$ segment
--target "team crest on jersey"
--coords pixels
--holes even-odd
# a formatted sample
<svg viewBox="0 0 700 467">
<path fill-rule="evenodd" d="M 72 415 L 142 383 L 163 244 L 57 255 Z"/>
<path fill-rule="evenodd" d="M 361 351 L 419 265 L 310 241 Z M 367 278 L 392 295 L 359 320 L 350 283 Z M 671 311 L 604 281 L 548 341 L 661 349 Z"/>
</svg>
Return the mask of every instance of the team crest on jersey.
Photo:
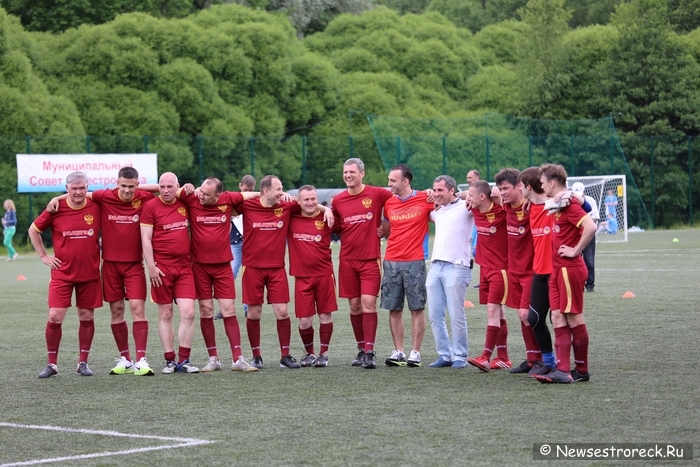
<svg viewBox="0 0 700 467">
<path fill-rule="evenodd" d="M 131 201 L 131 205 L 133 209 L 138 209 L 141 207 L 142 201 L 143 200 L 138 199 L 134 199 Z"/>
<path fill-rule="evenodd" d="M 185 207 L 178 207 L 177 211 L 183 216 L 187 216 L 187 211 Z"/>
<path fill-rule="evenodd" d="M 524 211 L 520 210 L 518 211 L 516 211 L 516 216 L 518 221 L 522 221 L 524 219 L 525 215 Z"/>
<path fill-rule="evenodd" d="M 87 214 L 84 216 L 84 220 L 87 225 L 92 225 L 94 222 L 94 218 L 91 214 Z"/>
<path fill-rule="evenodd" d="M 558 220 L 559 220 L 562 214 L 560 211 L 557 211 L 555 215 L 555 219 Z"/>
<path fill-rule="evenodd" d="M 362 201 L 362 203 L 363 207 L 369 209 L 372 205 L 372 199 L 370 198 L 364 198 Z"/>
<path fill-rule="evenodd" d="M 317 229 L 318 230 L 323 230 L 325 226 L 325 221 L 320 220 L 316 220 L 315 222 L 315 226 Z"/>
<path fill-rule="evenodd" d="M 225 205 L 219 205 L 218 208 L 221 212 L 227 212 L 228 208 L 228 205 L 224 204 Z"/>
<path fill-rule="evenodd" d="M 277 217 L 281 217 L 283 214 L 283 208 L 275 208 L 274 211 L 274 215 Z"/>
<path fill-rule="evenodd" d="M 495 220 L 495 214 L 490 212 L 489 212 L 485 214 L 485 216 L 487 219 L 489 223 L 493 223 Z"/>
</svg>

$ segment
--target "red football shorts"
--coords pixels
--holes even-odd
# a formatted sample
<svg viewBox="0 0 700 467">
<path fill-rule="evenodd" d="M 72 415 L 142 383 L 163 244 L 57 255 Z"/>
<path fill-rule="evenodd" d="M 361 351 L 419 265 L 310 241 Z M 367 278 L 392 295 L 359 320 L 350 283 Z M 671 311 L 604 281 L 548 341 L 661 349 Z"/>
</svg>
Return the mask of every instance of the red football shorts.
<svg viewBox="0 0 700 467">
<path fill-rule="evenodd" d="M 201 300 L 211 299 L 213 297 L 217 299 L 236 299 L 233 273 L 229 262 L 212 264 L 206 263 L 193 263 L 192 267 L 195 283 L 195 293 L 196 299 Z"/>
<path fill-rule="evenodd" d="M 177 299 L 195 299 L 195 293 L 194 277 L 192 271 L 191 265 L 185 266 L 171 266 L 159 264 L 157 266 L 165 275 L 161 277 L 162 285 L 157 287 L 151 286 L 151 296 L 153 301 L 158 304 L 170 304 Z"/>
<path fill-rule="evenodd" d="M 342 298 L 357 298 L 365 295 L 378 296 L 381 285 L 381 277 L 380 262 L 377 258 L 370 260 L 341 260 L 339 267 L 339 296 Z"/>
<path fill-rule="evenodd" d="M 479 300 L 480 304 L 505 304 L 508 293 L 508 279 L 506 270 L 485 268 L 480 266 Z"/>
<path fill-rule="evenodd" d="M 534 277 L 532 274 L 526 275 L 508 272 L 508 291 L 506 303 L 507 306 L 514 309 L 524 309 L 528 310 L 530 305 L 530 299 L 532 282 Z"/>
<path fill-rule="evenodd" d="M 333 275 L 309 277 L 295 277 L 295 314 L 296 318 L 303 318 L 312 317 L 318 313 L 330 313 L 338 310 L 336 296 L 335 279 Z"/>
<path fill-rule="evenodd" d="M 285 268 L 261 268 L 245 267 L 242 280 L 243 294 L 243 303 L 250 305 L 262 305 L 264 302 L 264 289 L 267 289 L 267 304 L 289 303 L 290 298 L 288 280 Z"/>
<path fill-rule="evenodd" d="M 125 298 L 132 300 L 145 300 L 147 296 L 147 291 L 145 273 L 143 262 L 123 262 L 103 261 L 102 266 L 102 290 L 104 300 L 110 303 L 116 302 Z"/>
<path fill-rule="evenodd" d="M 588 273 L 585 264 L 561 268 L 553 268 L 550 278 L 549 291 L 550 308 L 553 310 L 558 310 L 562 313 L 579 314 L 583 313 L 584 295 L 584 288 Z"/>
<path fill-rule="evenodd" d="M 49 283 L 48 294 L 48 308 L 68 308 L 72 305 L 71 300 L 74 288 L 76 296 L 76 305 L 78 308 L 91 309 L 102 307 L 103 304 L 101 287 L 99 278 L 93 281 L 83 282 L 72 282 L 61 280 L 51 279 Z"/>
</svg>

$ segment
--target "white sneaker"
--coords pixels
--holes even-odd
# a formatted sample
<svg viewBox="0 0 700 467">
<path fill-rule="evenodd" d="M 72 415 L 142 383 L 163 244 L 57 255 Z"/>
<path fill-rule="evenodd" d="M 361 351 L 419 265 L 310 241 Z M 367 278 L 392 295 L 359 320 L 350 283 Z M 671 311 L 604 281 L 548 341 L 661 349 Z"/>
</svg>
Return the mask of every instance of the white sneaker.
<svg viewBox="0 0 700 467">
<path fill-rule="evenodd" d="M 172 361 L 167 361 L 166 364 L 165 368 L 163 368 L 161 372 L 164 374 L 172 374 L 178 371 L 178 366 L 176 362 Z"/>
<path fill-rule="evenodd" d="M 123 355 L 121 357 L 115 360 L 116 366 L 110 370 L 110 375 L 121 375 L 134 373 L 134 366 L 133 362 L 127 359 Z"/>
<path fill-rule="evenodd" d="M 221 370 L 221 364 L 217 356 L 212 356 L 211 358 L 210 356 L 208 363 L 200 370 L 203 372 L 210 372 L 217 371 Z"/>
<path fill-rule="evenodd" d="M 253 372 L 258 371 L 258 369 L 247 362 L 241 354 L 236 362 L 233 362 L 231 367 L 232 371 L 236 371 Z"/>
<path fill-rule="evenodd" d="M 138 376 L 142 376 L 146 375 L 150 376 L 154 375 L 154 371 L 152 370 L 145 357 L 142 357 L 138 362 L 134 364 L 135 370 L 134 375 Z"/>
<path fill-rule="evenodd" d="M 420 367 L 421 365 L 421 357 L 420 353 L 414 350 L 412 350 L 407 361 L 407 365 L 411 367 Z"/>
<path fill-rule="evenodd" d="M 190 359 L 186 359 L 182 364 L 178 365 L 178 370 L 179 372 L 190 373 L 199 373 L 200 369 L 192 364 L 189 360 Z"/>
<path fill-rule="evenodd" d="M 395 350 L 391 353 L 393 354 L 384 361 L 387 366 L 406 366 L 406 357 L 403 351 Z"/>
</svg>

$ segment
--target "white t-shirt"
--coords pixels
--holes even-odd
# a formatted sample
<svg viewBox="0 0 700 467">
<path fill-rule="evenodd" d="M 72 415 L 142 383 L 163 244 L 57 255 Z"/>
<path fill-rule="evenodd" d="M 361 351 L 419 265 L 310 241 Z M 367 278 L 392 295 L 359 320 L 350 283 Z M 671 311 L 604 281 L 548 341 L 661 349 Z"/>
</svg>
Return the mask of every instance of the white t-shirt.
<svg viewBox="0 0 700 467">
<path fill-rule="evenodd" d="M 588 213 L 590 218 L 597 222 L 600 218 L 599 210 L 596 202 L 595 199 L 589 196 L 585 195 L 585 199 L 589 204 L 591 207 L 591 211 Z"/>
<path fill-rule="evenodd" d="M 431 261 L 442 261 L 469 266 L 471 258 L 471 238 L 474 222 L 472 213 L 466 209 L 466 202 L 458 197 L 453 203 L 443 206 L 439 210 L 430 212 L 431 219 L 435 224 L 435 237 Z"/>
</svg>

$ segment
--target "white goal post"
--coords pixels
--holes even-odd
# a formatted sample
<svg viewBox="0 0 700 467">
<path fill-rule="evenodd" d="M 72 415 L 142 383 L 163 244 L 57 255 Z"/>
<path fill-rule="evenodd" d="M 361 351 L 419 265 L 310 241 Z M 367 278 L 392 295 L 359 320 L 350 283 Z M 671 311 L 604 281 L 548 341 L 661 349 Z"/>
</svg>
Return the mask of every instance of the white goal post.
<svg viewBox="0 0 700 467">
<path fill-rule="evenodd" d="M 570 189 L 576 182 L 582 182 L 585 188 L 584 193 L 596 201 L 600 216 L 596 238 L 596 242 L 628 242 L 627 207 L 627 198 L 626 179 L 625 175 L 602 175 L 600 176 L 583 176 L 579 177 L 571 176 L 567 178 L 567 184 Z"/>
</svg>

